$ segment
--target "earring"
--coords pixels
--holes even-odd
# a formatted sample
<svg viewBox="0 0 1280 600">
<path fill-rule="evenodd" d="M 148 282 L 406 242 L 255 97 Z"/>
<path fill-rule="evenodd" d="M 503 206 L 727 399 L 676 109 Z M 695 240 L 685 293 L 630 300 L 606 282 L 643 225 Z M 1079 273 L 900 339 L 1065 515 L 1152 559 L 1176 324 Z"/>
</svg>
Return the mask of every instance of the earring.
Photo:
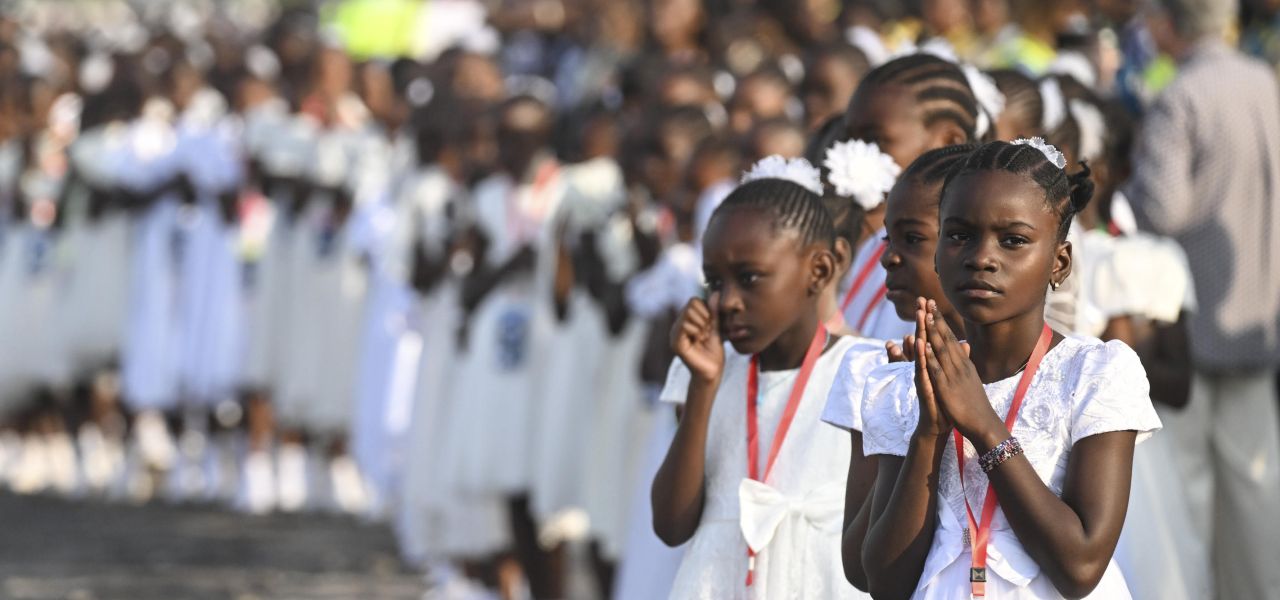
<svg viewBox="0 0 1280 600">
<path fill-rule="evenodd" d="M 1057 291 L 1059 289 L 1060 283 L 1060 282 L 1055 281 L 1051 281 L 1050 286 L 1053 291 Z"/>
</svg>

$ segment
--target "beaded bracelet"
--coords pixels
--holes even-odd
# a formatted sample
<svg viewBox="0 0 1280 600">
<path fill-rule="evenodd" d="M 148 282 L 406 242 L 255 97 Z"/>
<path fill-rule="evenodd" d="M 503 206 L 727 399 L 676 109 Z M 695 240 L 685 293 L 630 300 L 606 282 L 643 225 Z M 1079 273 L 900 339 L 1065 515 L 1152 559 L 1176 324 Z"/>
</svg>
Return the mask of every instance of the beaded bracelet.
<svg viewBox="0 0 1280 600">
<path fill-rule="evenodd" d="M 979 464 L 984 473 L 989 473 L 1004 462 L 1017 455 L 1022 454 L 1023 450 L 1017 438 L 1011 437 L 998 444 L 979 458 Z"/>
</svg>

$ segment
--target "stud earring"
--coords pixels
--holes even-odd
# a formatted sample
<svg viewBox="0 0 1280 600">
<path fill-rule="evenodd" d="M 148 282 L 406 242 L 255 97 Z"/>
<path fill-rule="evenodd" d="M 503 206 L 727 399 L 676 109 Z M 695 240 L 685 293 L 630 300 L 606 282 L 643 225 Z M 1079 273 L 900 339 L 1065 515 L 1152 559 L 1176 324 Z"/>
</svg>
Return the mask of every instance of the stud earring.
<svg viewBox="0 0 1280 600">
<path fill-rule="evenodd" d="M 1050 286 L 1053 291 L 1057 291 L 1059 289 L 1060 283 L 1056 281 L 1051 281 Z"/>
</svg>

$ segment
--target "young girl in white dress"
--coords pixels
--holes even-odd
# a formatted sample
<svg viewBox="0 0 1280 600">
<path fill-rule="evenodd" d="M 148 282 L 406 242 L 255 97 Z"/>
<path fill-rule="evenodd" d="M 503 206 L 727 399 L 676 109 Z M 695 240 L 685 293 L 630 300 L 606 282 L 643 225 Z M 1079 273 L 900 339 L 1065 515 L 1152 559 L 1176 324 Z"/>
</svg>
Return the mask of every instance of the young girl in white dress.
<svg viewBox="0 0 1280 600">
<path fill-rule="evenodd" d="M 934 252 L 937 242 L 938 218 L 938 201 L 945 175 L 954 166 L 965 159 L 975 145 L 957 145 L 928 151 L 914 161 L 892 187 L 885 204 L 886 246 L 879 260 L 885 271 L 886 296 L 900 318 L 913 317 L 916 297 L 938 297 L 943 314 L 959 328 L 963 323 L 941 294 L 941 286 L 934 265 Z M 868 500 L 876 476 L 875 461 L 863 455 L 862 390 L 870 370 L 885 363 L 887 358 L 904 359 L 901 349 L 892 340 L 886 345 L 880 341 L 863 340 L 843 358 L 822 417 L 824 421 L 849 432 L 851 437 L 851 456 L 847 480 L 842 556 L 846 576 L 855 587 L 866 590 L 866 582 L 861 563 L 862 544 L 865 537 L 870 507 Z"/>
<path fill-rule="evenodd" d="M 893 597 L 962 598 L 985 594 L 994 598 L 1131 597 L 1124 580 L 1111 558 L 1124 521 L 1135 443 L 1161 426 L 1148 397 L 1149 385 L 1137 356 L 1122 343 L 1062 337 L 1044 323 L 1045 293 L 1071 274 L 1072 259 L 1065 229 L 1093 192 L 1087 170 L 1068 176 L 1062 154 L 1039 139 L 984 144 L 948 175 L 939 208 L 941 240 L 934 255 L 943 291 L 964 321 L 964 342 L 959 341 L 935 302 L 918 299 L 914 363 L 894 363 L 873 371 L 863 399 L 864 453 L 880 456 L 863 561 L 871 593 Z"/>
<path fill-rule="evenodd" d="M 827 333 L 818 306 L 837 267 L 831 250 L 834 234 L 830 217 L 820 199 L 821 185 L 816 170 L 801 159 L 790 162 L 773 156 L 757 166 L 715 212 L 703 240 L 704 270 L 709 298 L 690 300 L 672 331 L 672 346 L 678 356 L 660 399 L 684 405 L 683 416 L 665 460 L 654 481 L 651 496 L 655 532 L 669 545 L 689 544 L 672 590 L 671 598 L 777 598 L 800 594 L 807 597 L 852 598 L 860 594 L 844 580 L 839 557 L 841 512 L 844 498 L 843 463 L 830 457 L 848 454 L 848 436 L 818 421 L 840 359 L 854 341 Z M 727 336 L 733 350 L 724 347 L 721 335 Z"/>
</svg>

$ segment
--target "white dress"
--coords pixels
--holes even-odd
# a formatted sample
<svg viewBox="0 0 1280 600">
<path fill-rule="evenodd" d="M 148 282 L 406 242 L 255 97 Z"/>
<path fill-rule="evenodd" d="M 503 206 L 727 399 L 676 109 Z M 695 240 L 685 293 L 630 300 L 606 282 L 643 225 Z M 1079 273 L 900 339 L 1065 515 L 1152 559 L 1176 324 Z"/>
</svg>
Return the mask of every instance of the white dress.
<svg viewBox="0 0 1280 600">
<path fill-rule="evenodd" d="M 171 193 L 155 200 L 135 218 L 133 225 L 129 302 L 125 337 L 122 353 L 122 395 L 133 410 L 169 410 L 177 408 L 179 399 L 179 373 L 181 341 L 178 317 L 178 300 L 181 265 L 179 254 L 184 241 L 178 223 L 178 200 Z M 137 191 L 150 190 L 167 181 L 180 169 L 176 135 L 160 109 L 154 109 L 130 125 L 129 140 L 112 161 L 122 186 Z"/>
<path fill-rule="evenodd" d="M 727 349 L 725 366 L 708 425 L 705 502 L 697 530 L 689 543 L 672 589 L 671 598 L 696 600 L 806 598 L 858 598 L 865 597 L 845 580 L 840 553 L 849 435 L 819 422 L 819 418 L 842 357 L 855 340 L 841 337 L 816 363 L 772 473 L 764 483 L 747 479 L 745 398 L 750 358 Z M 799 370 L 760 372 L 759 384 L 760 460 L 766 462 L 776 430 Z M 678 360 L 672 366 L 661 400 L 674 403 L 684 402 L 689 383 L 689 373 Z M 748 538 L 757 546 L 753 586 L 746 586 Z"/>
<path fill-rule="evenodd" d="M 863 242 L 857 250 L 855 258 L 847 276 L 848 281 L 840 288 L 839 297 L 842 302 L 857 275 L 865 268 L 869 261 L 877 261 L 844 312 L 845 320 L 849 327 L 859 331 L 863 337 L 880 340 L 902 340 L 904 336 L 914 332 L 914 324 L 900 319 L 893 304 L 880 293 L 884 285 L 886 272 L 879 262 L 875 250 L 883 241 L 886 232 L 882 227 L 875 235 Z"/>
<path fill-rule="evenodd" d="M 821 415 L 822 421 L 846 431 L 862 431 L 863 427 L 861 408 L 861 401 L 868 376 L 872 370 L 887 363 L 887 353 L 885 347 L 877 340 L 862 338 L 852 338 L 853 342 L 840 361 L 826 404 Z"/>
<path fill-rule="evenodd" d="M 71 360 L 79 372 L 88 372 L 105 366 L 118 357 L 125 331 L 125 317 L 127 310 L 130 237 L 130 216 L 123 210 L 109 210 L 96 219 L 89 219 L 87 214 L 67 224 L 65 235 L 71 262 L 66 282 L 66 308 L 63 322 Z M 125 140 L 125 127 L 114 123 L 82 133 L 70 150 L 69 156 L 82 178 L 98 189 L 108 189 L 114 185 L 114 174 L 109 170 L 108 155 L 119 151 Z M 74 197 L 87 203 L 90 190 L 82 185 Z"/>
<path fill-rule="evenodd" d="M 467 352 L 459 367 L 460 387 L 456 388 L 455 400 L 464 406 L 465 447 L 458 468 L 464 488 L 478 494 L 517 494 L 530 489 L 532 417 L 537 396 L 533 392 L 535 374 L 539 374 L 550 329 L 545 304 L 550 303 L 554 261 L 550 218 L 563 196 L 562 184 L 554 174 L 540 186 L 527 184 L 513 185 L 509 178 L 499 175 L 480 182 L 473 194 L 476 222 L 489 239 L 488 261 L 495 266 L 505 263 L 525 244 L 533 244 L 539 256 L 532 275 L 525 274 L 502 282 L 479 303 L 470 319 Z"/>
<path fill-rule="evenodd" d="M 1013 429 L 1034 469 L 1056 495 L 1062 494 L 1071 447 L 1082 438 L 1113 431 L 1137 430 L 1139 443 L 1162 426 L 1149 398 L 1149 384 L 1137 355 L 1122 343 L 1066 338 L 1047 353 L 1031 384 Z M 981 507 L 988 482 L 980 468 L 972 445 L 966 441 L 965 487 L 960 484 L 954 443 L 949 442 L 944 452 L 939 485 L 938 526 L 913 599 L 969 599 L 970 550 L 962 541 L 966 494 L 970 506 Z M 914 386 L 914 363 L 894 363 L 873 370 L 866 387 L 862 408 L 865 455 L 905 456 L 918 419 L 919 406 Z M 1058 599 L 1063 598 L 1020 543 L 999 506 L 992 521 L 988 566 L 987 597 L 1003 599 Z M 1119 568 L 1113 560 L 1089 598 L 1108 599 L 1132 597 Z M 983 386 L 997 414 L 1007 414 L 1020 375 Z"/>
<path fill-rule="evenodd" d="M 1135 598 L 1188 599 L 1210 597 L 1213 588 L 1208 543 L 1198 527 L 1187 525 L 1196 521 L 1186 487 L 1175 464 L 1168 458 L 1176 453 L 1176 436 L 1159 435 L 1135 449 L 1132 488 L 1125 526 L 1114 555 Z M 1175 323 L 1183 311 L 1195 311 L 1196 300 L 1185 253 L 1174 241 L 1138 232 L 1115 238 L 1103 232 L 1083 232 L 1088 257 L 1081 272 L 1082 296 L 1078 308 L 1079 322 L 1087 334 L 1100 333 L 1110 318 L 1124 315 L 1165 323 Z M 1169 407 L 1157 406 L 1158 413 L 1168 416 Z"/>
<path fill-rule="evenodd" d="M 366 273 L 349 242 L 349 220 L 339 224 L 332 223 L 332 206 L 318 201 L 310 204 L 293 226 L 292 245 L 286 253 L 291 263 L 286 280 L 294 286 L 290 293 L 297 299 L 288 310 L 286 329 L 292 338 L 282 362 L 283 381 L 276 395 L 276 407 L 282 424 L 318 433 L 345 434 L 350 427 L 359 334 L 367 285 Z"/>
<path fill-rule="evenodd" d="M 238 143 L 229 121 L 216 115 L 187 114 L 179 127 L 177 152 L 183 169 L 195 189 L 195 205 L 180 209 L 178 222 L 183 238 L 178 296 L 181 346 L 179 364 L 180 389 L 184 400 L 197 406 L 212 406 L 221 401 L 232 400 L 242 382 L 242 361 L 245 335 L 243 273 L 238 251 L 239 233 L 237 225 L 224 219 L 219 198 L 221 194 L 236 193 L 242 176 Z"/>
</svg>

